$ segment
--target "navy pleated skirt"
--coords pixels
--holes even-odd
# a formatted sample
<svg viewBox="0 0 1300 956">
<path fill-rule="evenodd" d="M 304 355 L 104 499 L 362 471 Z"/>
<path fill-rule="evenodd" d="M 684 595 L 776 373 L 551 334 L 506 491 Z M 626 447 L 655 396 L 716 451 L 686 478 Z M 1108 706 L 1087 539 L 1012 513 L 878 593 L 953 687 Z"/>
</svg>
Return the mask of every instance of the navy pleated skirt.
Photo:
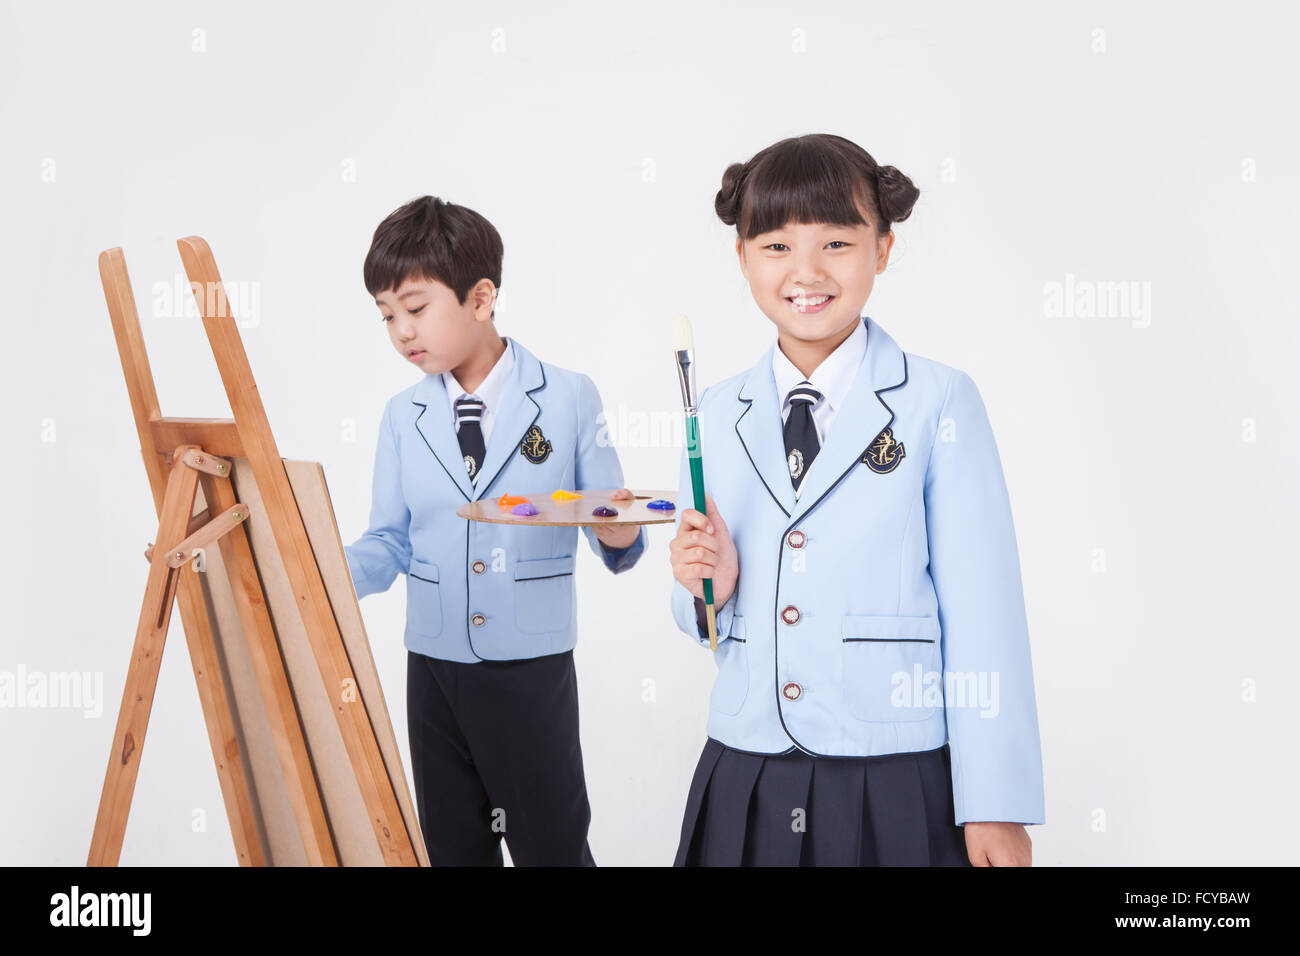
<svg viewBox="0 0 1300 956">
<path fill-rule="evenodd" d="M 962 827 L 955 825 L 949 745 L 934 750 L 869 757 L 816 757 L 798 750 L 773 756 L 734 750 L 709 737 L 704 747 L 688 795 L 675 866 L 970 866 Z"/>
</svg>

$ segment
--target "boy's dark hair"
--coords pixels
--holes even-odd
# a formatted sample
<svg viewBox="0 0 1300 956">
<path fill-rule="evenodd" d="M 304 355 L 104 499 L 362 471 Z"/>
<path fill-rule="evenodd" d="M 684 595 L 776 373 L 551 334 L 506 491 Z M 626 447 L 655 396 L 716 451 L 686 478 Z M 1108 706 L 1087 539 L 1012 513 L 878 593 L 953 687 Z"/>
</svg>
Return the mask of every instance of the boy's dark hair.
<svg viewBox="0 0 1300 956">
<path fill-rule="evenodd" d="M 363 268 L 365 286 L 373 297 L 390 289 L 397 290 L 406 279 L 414 277 L 442 282 L 454 291 L 460 304 L 464 304 L 470 289 L 481 279 L 489 278 L 499 290 L 501 283 L 503 245 L 499 233 L 489 221 L 474 210 L 427 195 L 407 203 L 387 216 L 376 229 Z"/>
<path fill-rule="evenodd" d="M 893 166 L 880 166 L 864 149 L 846 138 L 831 134 L 811 134 L 788 138 L 766 147 L 745 163 L 734 163 L 727 168 L 714 204 L 717 215 L 726 225 L 736 225 L 739 236 L 747 240 L 790 223 L 823 222 L 844 225 L 867 225 L 856 203 L 875 213 L 877 236 L 887 235 L 892 223 L 907 220 L 920 193 L 910 179 Z"/>
</svg>

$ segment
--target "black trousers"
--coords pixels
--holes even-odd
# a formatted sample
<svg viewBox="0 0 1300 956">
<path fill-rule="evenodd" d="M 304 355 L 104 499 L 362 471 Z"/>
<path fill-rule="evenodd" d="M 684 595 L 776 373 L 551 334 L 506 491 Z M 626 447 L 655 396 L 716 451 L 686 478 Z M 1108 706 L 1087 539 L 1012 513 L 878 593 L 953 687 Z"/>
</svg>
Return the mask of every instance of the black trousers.
<svg viewBox="0 0 1300 956">
<path fill-rule="evenodd" d="M 503 865 L 501 838 L 505 838 L 514 864 L 521 866 L 595 866 L 587 841 L 590 813 L 580 748 L 576 672 L 571 651 L 532 659 L 467 663 L 439 660 L 408 651 L 407 690 L 408 728 L 418 815 L 431 865 L 462 866 Z"/>
</svg>

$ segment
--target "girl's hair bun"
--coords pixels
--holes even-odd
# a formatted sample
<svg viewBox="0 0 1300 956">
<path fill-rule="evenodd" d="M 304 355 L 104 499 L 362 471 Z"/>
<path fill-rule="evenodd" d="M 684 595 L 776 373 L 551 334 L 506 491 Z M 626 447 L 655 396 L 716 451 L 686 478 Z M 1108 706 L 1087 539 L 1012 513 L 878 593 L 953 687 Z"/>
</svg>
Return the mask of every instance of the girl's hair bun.
<svg viewBox="0 0 1300 956">
<path fill-rule="evenodd" d="M 739 222 L 743 193 L 742 186 L 747 165 L 740 163 L 733 163 L 724 171 L 721 187 L 715 197 L 715 213 L 724 224 L 734 226 Z"/>
<path fill-rule="evenodd" d="M 745 163 L 731 163 L 725 170 L 715 201 L 715 213 L 724 224 L 736 227 L 738 236 L 746 241 L 790 223 L 831 223 L 843 225 L 866 224 L 880 237 L 887 235 L 893 223 L 908 219 L 921 192 L 897 167 L 880 165 L 861 146 L 839 135 L 819 133 L 787 138 L 762 149 Z"/>
<path fill-rule="evenodd" d="M 919 190 L 908 177 L 892 165 L 877 166 L 877 200 L 880 213 L 884 220 L 889 223 L 905 221 L 910 215 L 919 195 Z"/>
</svg>

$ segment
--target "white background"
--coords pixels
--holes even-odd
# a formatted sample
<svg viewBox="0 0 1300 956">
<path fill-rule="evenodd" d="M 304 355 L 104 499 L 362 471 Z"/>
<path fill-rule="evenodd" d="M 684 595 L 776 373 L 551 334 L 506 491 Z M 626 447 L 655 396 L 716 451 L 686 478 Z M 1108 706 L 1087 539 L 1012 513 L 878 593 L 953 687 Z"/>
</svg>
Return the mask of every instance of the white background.
<svg viewBox="0 0 1300 956">
<path fill-rule="evenodd" d="M 1297 304 L 1281 272 L 1297 255 L 1294 18 L 1267 4 L 990 4 L 299 4 L 162 2 L 130 5 L 5 3 L 0 9 L 0 265 L 5 319 L 2 495 L 6 513 L 0 670 L 102 672 L 103 716 L 56 708 L 0 709 L 0 863 L 82 863 L 86 856 L 147 571 L 141 553 L 157 526 L 96 265 L 101 249 L 124 248 L 164 415 L 229 416 L 201 323 L 162 306 L 153 288 L 184 281 L 175 239 L 206 237 L 227 283 L 255 283 L 261 313 L 242 335 L 282 456 L 322 461 L 345 542 L 365 530 L 377 424 L 385 400 L 420 374 L 392 349 L 360 273 L 374 226 L 397 205 L 428 192 L 479 210 L 501 230 L 506 248 L 499 327 L 545 360 L 593 375 L 611 418 L 671 420 L 681 410 L 671 359 L 670 317 L 680 309 L 694 320 L 701 387 L 754 365 L 774 336 L 734 262 L 734 232 L 712 214 L 724 167 L 789 134 L 839 132 L 914 178 L 922 195 L 865 310 L 907 350 L 968 371 L 979 386 L 995 429 L 1017 523 L 1039 704 L 1048 824 L 1031 829 L 1036 864 L 1294 863 L 1296 623 L 1289 610 L 1297 579 Z M 635 569 L 614 578 L 580 541 L 578 667 L 594 858 L 603 865 L 670 863 L 704 726 L 713 662 L 670 618 L 666 526 Z M 235 856 L 177 615 L 164 658 L 121 862 L 231 864 Z M 405 756 L 404 579 L 361 605 Z M 1070 275 L 1077 281 L 1150 283 L 1150 318 L 1048 318 L 1044 288 Z M 652 433 L 619 445 L 629 487 L 674 488 L 681 449 Z"/>
</svg>

